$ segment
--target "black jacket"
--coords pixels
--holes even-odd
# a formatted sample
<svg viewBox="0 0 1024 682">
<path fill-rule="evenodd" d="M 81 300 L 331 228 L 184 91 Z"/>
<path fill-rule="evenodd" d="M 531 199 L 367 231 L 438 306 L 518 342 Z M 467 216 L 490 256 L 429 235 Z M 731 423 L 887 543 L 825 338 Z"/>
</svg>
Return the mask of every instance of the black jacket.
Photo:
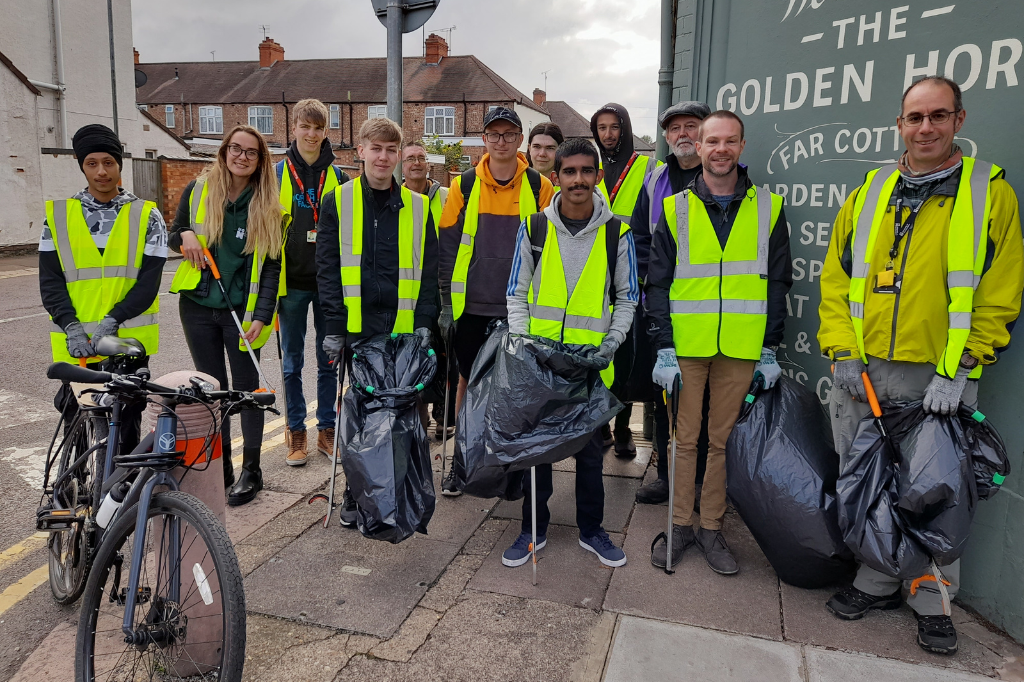
<svg viewBox="0 0 1024 682">
<path fill-rule="evenodd" d="M 281 259 L 267 257 L 260 274 L 259 289 L 253 319 L 268 324 L 272 321 L 276 307 L 281 269 Z M 181 196 L 173 224 L 169 230 L 168 239 L 168 247 L 176 253 L 181 253 L 182 232 L 193 231 L 190 223 L 189 200 L 196 180 L 192 180 L 186 187 Z M 216 287 L 210 268 L 206 268 L 201 271 L 201 281 L 191 293 L 195 298 L 203 298 L 209 295 L 210 287 Z M 226 229 L 234 229 L 231 225 L 246 218 L 248 207 L 234 215 L 230 202 L 225 208 L 224 225 Z M 253 253 L 246 258 L 245 271 L 251 273 Z M 210 247 L 211 254 L 217 261 L 218 249 L 216 245 Z"/>
<path fill-rule="evenodd" d="M 368 185 L 364 175 L 354 181 L 362 182 L 363 192 L 363 250 L 361 262 L 362 331 L 355 337 L 362 338 L 392 331 L 398 308 L 399 256 L 398 248 L 399 212 L 403 206 L 400 187 L 393 179 L 389 202 L 380 208 L 376 204 L 373 191 Z M 316 259 L 319 298 L 326 320 L 326 333 L 330 335 L 346 335 L 348 312 L 343 299 L 340 267 L 339 220 L 333 190 L 323 198 L 317 234 Z M 430 328 L 438 315 L 438 251 L 436 231 L 428 209 L 426 217 L 426 231 L 420 291 L 414 314 L 414 326 Z"/>
<path fill-rule="evenodd" d="M 297 149 L 297 143 L 293 141 L 286 154 L 299 176 L 306 191 L 303 199 L 292 175 L 291 183 L 293 194 L 291 213 L 292 217 L 286 244 L 286 277 L 288 290 L 316 291 L 317 285 L 316 254 L 316 243 L 307 241 L 307 233 L 316 228 L 311 202 L 321 202 L 321 197 L 315 196 L 323 173 L 335 173 L 340 185 L 350 181 L 350 177 L 339 168 L 332 168 L 335 158 L 330 141 L 325 139 L 321 147 L 320 156 L 312 166 L 306 163 Z M 287 163 L 280 161 L 279 182 L 283 173 L 291 175 Z"/>
<path fill-rule="evenodd" d="M 632 217 L 629 222 L 636 250 L 639 277 L 642 282 L 646 280 L 650 254 L 652 230 L 656 225 L 650 225 L 650 201 L 646 186 L 644 190 L 639 194 Z M 665 163 L 669 177 L 669 185 L 672 195 L 682 192 L 702 170 L 702 166 L 698 165 L 691 169 L 683 169 L 679 166 L 677 158 L 670 153 Z M 656 196 L 654 200 L 659 200 L 661 196 Z"/>
<path fill-rule="evenodd" d="M 645 290 L 645 302 L 648 325 L 647 332 L 655 349 L 674 348 L 670 313 L 669 290 L 673 280 L 677 252 L 675 242 L 663 213 L 654 232 Z M 792 264 L 790 254 L 788 226 L 783 208 L 779 215 L 769 238 L 767 323 L 763 346 L 777 346 L 782 342 L 786 317 L 788 313 L 786 297 L 792 285 Z M 741 202 L 753 186 L 745 169 L 740 167 L 735 196 L 725 211 L 711 196 L 702 175 L 697 175 L 689 187 L 704 203 L 721 245 L 724 249 Z"/>
<path fill-rule="evenodd" d="M 608 103 L 594 113 L 591 119 L 591 127 L 592 135 L 600 150 L 606 190 L 613 202 L 612 192 L 634 151 L 633 130 L 628 112 L 622 105 L 614 103 Z M 618 144 L 614 150 L 606 150 L 601 142 L 597 132 L 597 119 L 603 113 L 614 113 L 620 120 L 620 135 Z"/>
</svg>

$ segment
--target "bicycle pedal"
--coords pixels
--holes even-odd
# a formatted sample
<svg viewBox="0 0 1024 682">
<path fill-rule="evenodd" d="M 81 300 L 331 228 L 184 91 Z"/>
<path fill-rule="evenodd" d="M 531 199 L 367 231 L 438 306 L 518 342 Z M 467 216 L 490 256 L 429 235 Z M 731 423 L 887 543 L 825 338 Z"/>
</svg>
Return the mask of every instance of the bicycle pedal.
<svg viewBox="0 0 1024 682">
<path fill-rule="evenodd" d="M 83 522 L 81 518 L 76 516 L 69 510 L 51 509 L 45 508 L 37 511 L 36 525 L 37 531 L 50 532 L 65 531 L 71 529 L 75 524 Z"/>
<path fill-rule="evenodd" d="M 149 602 L 152 595 L 151 587 L 142 587 L 137 589 L 136 604 L 144 604 Z M 115 598 L 112 590 L 109 599 L 110 602 L 123 606 L 126 602 L 127 598 L 127 587 L 122 587 Z"/>
</svg>

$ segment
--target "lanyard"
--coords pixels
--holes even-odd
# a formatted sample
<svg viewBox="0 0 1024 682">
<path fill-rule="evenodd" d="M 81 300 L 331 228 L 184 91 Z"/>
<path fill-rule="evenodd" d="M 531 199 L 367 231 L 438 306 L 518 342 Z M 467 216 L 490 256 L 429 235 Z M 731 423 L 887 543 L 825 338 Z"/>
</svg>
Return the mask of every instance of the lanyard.
<svg viewBox="0 0 1024 682">
<path fill-rule="evenodd" d="M 611 210 L 611 204 L 613 204 L 621 185 L 629 173 L 635 161 L 638 157 L 638 153 L 633 152 L 618 180 L 609 194 L 609 210 Z"/>
<path fill-rule="evenodd" d="M 326 170 L 321 173 L 318 189 L 315 198 L 310 202 L 313 214 L 314 222 L 314 231 L 318 223 L 318 207 L 326 176 Z M 302 194 L 305 196 L 306 192 L 304 185 L 301 180 L 290 159 L 286 158 L 286 162 L 294 181 Z"/>
<path fill-rule="evenodd" d="M 906 221 L 902 223 L 902 210 L 903 206 L 902 187 L 898 189 L 895 211 L 894 228 L 894 243 L 889 253 L 890 260 L 895 259 L 898 253 L 900 243 L 912 228 L 915 222 L 919 211 L 925 202 L 921 201 L 911 212 Z"/>
</svg>

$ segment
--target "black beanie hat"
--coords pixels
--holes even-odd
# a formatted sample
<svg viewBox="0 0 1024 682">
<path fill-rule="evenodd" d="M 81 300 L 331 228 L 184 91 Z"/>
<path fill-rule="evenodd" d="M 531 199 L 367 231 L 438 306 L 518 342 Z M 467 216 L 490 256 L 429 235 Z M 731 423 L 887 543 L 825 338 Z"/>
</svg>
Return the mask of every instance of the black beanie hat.
<svg viewBox="0 0 1024 682">
<path fill-rule="evenodd" d="M 109 128 L 100 124 L 89 124 L 79 129 L 75 134 L 72 140 L 72 146 L 81 170 L 87 156 L 92 153 L 101 152 L 110 154 L 117 161 L 119 168 L 123 168 L 123 152 L 121 144 L 116 134 Z"/>
</svg>

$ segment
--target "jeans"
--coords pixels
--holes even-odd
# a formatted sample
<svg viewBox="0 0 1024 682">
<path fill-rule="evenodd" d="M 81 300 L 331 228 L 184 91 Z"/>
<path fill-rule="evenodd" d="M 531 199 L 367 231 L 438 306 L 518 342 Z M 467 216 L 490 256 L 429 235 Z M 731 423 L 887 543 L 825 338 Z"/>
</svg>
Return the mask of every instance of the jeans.
<svg viewBox="0 0 1024 682">
<path fill-rule="evenodd" d="M 278 312 L 280 323 L 285 391 L 287 396 L 287 419 L 289 431 L 306 431 L 305 422 L 307 411 L 302 381 L 309 304 L 312 303 L 314 326 L 316 337 L 317 383 L 317 415 L 318 430 L 334 429 L 336 420 L 335 405 L 337 397 L 337 374 L 322 346 L 326 331 L 325 317 L 316 292 L 291 289 L 285 297 L 280 298 Z"/>
<path fill-rule="evenodd" d="M 582 537 L 592 537 L 601 531 L 604 511 L 603 462 L 603 441 L 599 428 L 593 436 L 575 456 L 576 462 L 575 486 L 577 513 L 577 525 Z M 535 468 L 537 479 L 537 537 L 546 535 L 547 528 L 550 521 L 550 512 L 547 503 L 553 492 L 552 465 L 540 465 Z M 530 472 L 527 471 L 523 481 L 524 490 L 522 532 L 528 534 L 532 533 L 532 516 L 530 488 Z"/>
</svg>

